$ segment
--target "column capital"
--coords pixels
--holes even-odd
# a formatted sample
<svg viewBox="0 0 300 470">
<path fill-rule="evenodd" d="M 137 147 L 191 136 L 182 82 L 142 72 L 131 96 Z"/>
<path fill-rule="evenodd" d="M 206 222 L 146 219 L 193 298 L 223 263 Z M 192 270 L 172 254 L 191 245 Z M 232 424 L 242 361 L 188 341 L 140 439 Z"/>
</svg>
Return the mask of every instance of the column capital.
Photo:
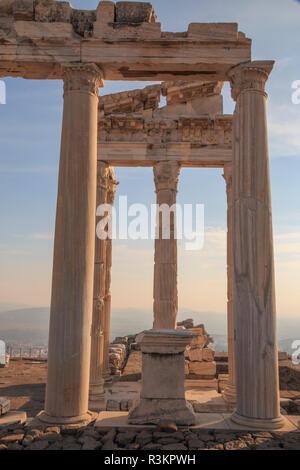
<svg viewBox="0 0 300 470">
<path fill-rule="evenodd" d="M 101 69 L 93 63 L 82 64 L 81 62 L 77 64 L 67 64 L 62 66 L 62 72 L 64 83 L 64 92 L 75 91 L 86 92 L 98 96 L 98 89 L 104 86 L 104 82 L 103 73 Z"/>
<path fill-rule="evenodd" d="M 249 91 L 259 92 L 260 93 L 265 94 L 265 85 L 268 78 L 273 68 L 274 61 L 255 61 L 241 64 L 231 69 L 228 74 L 231 84 L 231 90 L 232 98 L 236 101 L 239 96 L 242 92 Z"/>
<path fill-rule="evenodd" d="M 155 188 L 156 186 L 156 192 L 163 190 L 172 190 L 177 192 L 178 179 L 180 171 L 180 163 L 173 161 L 165 161 L 163 162 L 159 162 L 153 165 Z"/>
</svg>

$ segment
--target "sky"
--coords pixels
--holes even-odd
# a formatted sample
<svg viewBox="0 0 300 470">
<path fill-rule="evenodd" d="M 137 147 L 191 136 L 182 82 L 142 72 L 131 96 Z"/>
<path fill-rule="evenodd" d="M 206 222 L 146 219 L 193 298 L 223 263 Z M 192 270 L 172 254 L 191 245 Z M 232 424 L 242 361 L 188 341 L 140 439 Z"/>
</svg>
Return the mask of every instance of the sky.
<svg viewBox="0 0 300 470">
<path fill-rule="evenodd" d="M 38 81 L 6 78 L 7 102 L 0 106 L 0 301 L 37 306 L 48 306 L 50 301 L 52 261 L 62 110 L 62 81 Z M 152 4 L 164 31 L 186 31 L 190 22 L 238 22 L 240 30 L 253 40 L 252 59 L 274 59 L 276 64 L 267 84 L 271 180 L 273 207 L 277 309 L 279 316 L 297 316 L 300 312 L 300 184 L 300 106 L 292 102 L 292 83 L 300 78 L 300 32 L 300 2 L 293 0 L 209 0 L 153 0 Z M 205 242 L 202 250 L 189 252 L 179 242 L 178 259 L 179 309 L 226 312 L 226 202 L 225 185 L 221 169 L 183 169 L 180 173 L 178 203 L 200 203 L 205 205 Z M 151 308 L 153 291 L 153 243 L 145 241 L 115 241 L 113 251 L 112 288 L 112 308 Z M 127 195 L 129 202 L 155 203 L 152 168 L 116 168 L 116 176 L 119 181 L 117 196 Z M 106 94 L 146 86 L 145 82 L 108 82 L 100 93 Z M 224 113 L 233 113 L 233 105 L 227 83 L 224 88 Z M 72 7 L 90 9 L 96 8 L 98 1 L 73 0 Z"/>
</svg>

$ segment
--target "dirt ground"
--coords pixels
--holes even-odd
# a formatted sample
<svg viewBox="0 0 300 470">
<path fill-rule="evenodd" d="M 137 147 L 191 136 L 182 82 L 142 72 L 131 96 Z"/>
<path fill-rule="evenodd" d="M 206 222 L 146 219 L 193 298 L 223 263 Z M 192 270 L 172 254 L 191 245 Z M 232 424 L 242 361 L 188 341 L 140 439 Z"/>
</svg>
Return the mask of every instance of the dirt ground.
<svg viewBox="0 0 300 470">
<path fill-rule="evenodd" d="M 47 373 L 47 361 L 23 360 L 12 360 L 7 368 L 0 368 L 0 396 L 7 398 L 11 401 L 11 409 L 14 410 L 26 411 L 28 417 L 33 417 L 44 408 L 45 388 Z M 300 383 L 299 379 L 300 373 L 300 365 L 293 369 L 287 368 L 280 371 L 281 381 L 281 398 L 296 400 L 300 400 Z M 128 364 L 127 376 L 135 375 L 132 367 Z M 293 412 L 292 408 L 289 412 Z"/>
<path fill-rule="evenodd" d="M 11 401 L 11 409 L 16 410 L 21 410 L 27 412 L 28 417 L 34 417 L 38 412 L 42 410 L 44 406 L 45 388 L 47 372 L 47 362 L 20 360 L 12 360 L 7 368 L 0 368 L 0 395 L 7 398 Z"/>
</svg>

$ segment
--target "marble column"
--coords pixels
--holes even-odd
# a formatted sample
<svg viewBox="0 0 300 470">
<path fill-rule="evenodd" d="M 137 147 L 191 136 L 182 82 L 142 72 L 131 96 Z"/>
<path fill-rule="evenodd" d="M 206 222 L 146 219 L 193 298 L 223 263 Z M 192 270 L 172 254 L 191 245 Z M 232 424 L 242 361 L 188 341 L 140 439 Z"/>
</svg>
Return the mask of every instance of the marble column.
<svg viewBox="0 0 300 470">
<path fill-rule="evenodd" d="M 104 312 L 104 328 L 103 332 L 104 338 L 104 346 L 103 369 L 103 376 L 106 381 L 110 380 L 109 354 L 110 334 L 111 310 L 111 279 L 112 257 L 112 240 L 108 237 L 106 244 L 106 259 L 105 282 Z M 109 166 L 108 178 L 107 203 L 113 206 L 116 192 L 116 188 L 119 183 L 115 180 L 114 175 L 114 168 Z"/>
<path fill-rule="evenodd" d="M 227 205 L 227 325 L 228 347 L 228 382 L 223 392 L 223 397 L 225 401 L 231 404 L 235 404 L 236 402 L 235 364 L 234 337 L 233 297 L 233 257 L 232 234 L 232 164 L 231 163 L 224 165 L 224 172 L 223 176 L 226 183 Z"/>
<path fill-rule="evenodd" d="M 56 218 L 52 286 L 48 357 L 48 377 L 46 391 L 45 410 L 40 416 L 41 420 L 48 423 L 65 424 L 85 424 L 91 420 L 91 414 L 88 410 L 89 375 L 94 267 L 97 155 L 97 133 L 98 93 L 99 87 L 103 85 L 102 72 L 93 64 L 76 64 L 63 67 L 64 91 L 64 102 Z"/>
<path fill-rule="evenodd" d="M 279 429 L 285 422 L 280 412 L 276 319 L 272 222 L 268 147 L 265 84 L 273 67 L 273 61 L 256 61 L 238 66 L 231 70 L 230 75 L 233 97 L 236 101 L 233 130 L 233 211 L 232 215 L 234 287 L 233 297 L 234 303 L 237 408 L 232 416 L 232 420 L 249 428 L 266 429 Z"/>
<path fill-rule="evenodd" d="M 94 410 L 99 410 L 103 409 L 105 400 L 103 372 L 104 332 L 105 311 L 104 308 L 105 290 L 106 284 L 105 280 L 106 272 L 106 254 L 107 240 L 99 239 L 96 235 L 95 240 L 95 255 L 94 278 L 94 292 L 91 337 L 91 350 L 90 373 L 89 409 Z M 102 161 L 98 161 L 97 174 L 97 190 L 96 203 L 97 207 L 102 204 L 107 204 L 108 179 L 109 169 L 108 164 Z"/>
<path fill-rule="evenodd" d="M 154 270 L 154 316 L 153 329 L 176 329 L 178 305 L 177 278 L 177 240 L 175 236 L 176 224 L 176 211 L 170 211 L 170 217 L 165 220 L 170 221 L 169 234 L 169 238 L 164 238 L 163 229 L 164 220 L 161 211 L 157 213 L 157 235 L 155 241 Z M 168 209 L 176 204 L 176 198 L 180 165 L 176 162 L 165 161 L 154 164 L 154 179 L 156 191 L 158 207 L 163 205 Z"/>
</svg>

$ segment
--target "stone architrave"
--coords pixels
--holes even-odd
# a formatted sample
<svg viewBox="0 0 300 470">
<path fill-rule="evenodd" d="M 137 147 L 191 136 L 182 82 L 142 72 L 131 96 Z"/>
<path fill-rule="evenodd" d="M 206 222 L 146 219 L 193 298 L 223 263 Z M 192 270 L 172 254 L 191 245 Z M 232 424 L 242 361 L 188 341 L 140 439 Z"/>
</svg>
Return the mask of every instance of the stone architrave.
<svg viewBox="0 0 300 470">
<path fill-rule="evenodd" d="M 224 172 L 223 176 L 226 183 L 227 205 L 227 325 L 228 347 L 228 382 L 223 392 L 223 397 L 225 401 L 231 404 L 236 404 L 236 388 L 235 359 L 234 340 L 233 291 L 233 256 L 232 233 L 232 164 L 226 164 L 224 167 Z"/>
<path fill-rule="evenodd" d="M 105 316 L 105 304 L 104 300 L 105 296 L 105 288 L 106 284 L 105 280 L 106 270 L 106 250 L 107 240 L 99 239 L 96 234 L 95 241 L 95 260 L 94 283 L 93 314 L 92 318 L 91 341 L 90 383 L 89 396 L 89 409 L 94 410 L 99 410 L 103 409 L 105 400 L 103 372 L 104 335 L 103 335 Z M 108 181 L 109 167 L 107 163 L 98 160 L 97 177 L 97 207 L 102 204 L 107 204 Z"/>
<path fill-rule="evenodd" d="M 97 174 L 97 127 L 98 93 L 99 87 L 103 85 L 102 72 L 95 64 L 75 64 L 63 67 L 64 87 L 64 103 L 58 190 L 55 236 L 48 356 L 48 377 L 46 390 L 45 411 L 38 416 L 43 422 L 69 425 L 78 424 L 85 424 L 90 421 L 91 415 L 88 411 L 92 311 L 95 241 L 96 186 Z"/>
<path fill-rule="evenodd" d="M 179 425 L 191 425 L 195 423 L 195 415 L 191 406 L 185 399 L 185 389 L 184 385 L 185 375 L 185 370 L 184 351 L 194 335 L 189 330 L 149 330 L 144 333 L 140 343 L 142 354 L 142 387 L 139 401 L 133 405 L 129 412 L 128 421 L 132 424 L 155 424 L 164 419 L 170 420 Z"/>
<path fill-rule="evenodd" d="M 176 329 L 178 305 L 177 278 L 177 250 L 176 227 L 176 200 L 178 180 L 180 169 L 178 162 L 170 162 L 167 161 L 154 164 L 154 177 L 157 199 L 157 219 L 154 262 L 154 316 L 153 329 Z"/>
<path fill-rule="evenodd" d="M 233 131 L 233 179 L 232 198 L 233 210 L 232 215 L 234 290 L 233 294 L 234 312 L 237 404 L 237 408 L 231 419 L 240 424 L 260 429 L 276 429 L 282 427 L 284 420 L 280 413 L 276 319 L 274 276 L 274 263 L 269 163 L 267 129 L 265 84 L 273 67 L 273 61 L 257 61 L 238 66 L 231 71 L 232 95 L 236 102 Z"/>
<path fill-rule="evenodd" d="M 104 338 L 103 368 L 103 376 L 105 380 L 110 380 L 109 352 L 110 336 L 111 307 L 111 279 L 112 257 L 112 239 L 108 238 L 106 242 L 106 257 L 105 280 L 104 314 L 103 334 Z M 113 206 L 116 192 L 117 185 L 119 184 L 114 177 L 114 171 L 113 167 L 109 167 L 108 174 L 108 182 L 107 199 L 107 203 Z"/>
</svg>

